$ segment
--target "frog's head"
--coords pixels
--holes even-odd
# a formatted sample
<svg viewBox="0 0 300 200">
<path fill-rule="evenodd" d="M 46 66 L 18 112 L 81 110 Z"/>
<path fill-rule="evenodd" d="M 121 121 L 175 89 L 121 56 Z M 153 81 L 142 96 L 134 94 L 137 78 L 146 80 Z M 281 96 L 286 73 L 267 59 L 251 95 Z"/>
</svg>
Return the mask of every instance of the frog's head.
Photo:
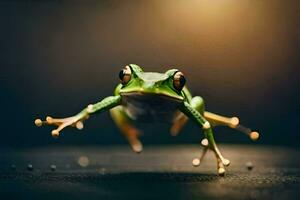
<svg viewBox="0 0 300 200">
<path fill-rule="evenodd" d="M 131 93 L 135 94 L 137 93 L 141 94 L 158 95 L 169 97 L 177 100 L 181 100 L 181 101 L 185 99 L 184 93 L 181 91 L 184 87 L 186 81 L 184 76 L 181 72 L 176 69 L 170 69 L 164 73 L 148 72 L 144 72 L 139 66 L 134 64 L 131 64 L 124 67 L 124 69 L 120 71 L 119 75 L 120 81 L 121 79 L 122 86 L 119 91 L 121 95 L 123 94 L 127 94 Z"/>
</svg>

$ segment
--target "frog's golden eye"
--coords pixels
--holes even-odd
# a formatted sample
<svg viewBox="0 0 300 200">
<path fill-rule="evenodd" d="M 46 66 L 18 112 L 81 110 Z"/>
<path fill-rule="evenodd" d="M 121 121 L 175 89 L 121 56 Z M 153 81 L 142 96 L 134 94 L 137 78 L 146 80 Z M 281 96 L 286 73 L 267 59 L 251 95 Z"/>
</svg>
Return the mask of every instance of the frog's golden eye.
<svg viewBox="0 0 300 200">
<path fill-rule="evenodd" d="M 181 91 L 184 86 L 186 82 L 186 80 L 182 72 L 179 71 L 175 73 L 173 79 L 173 85 L 176 90 Z"/>
<path fill-rule="evenodd" d="M 131 77 L 131 70 L 129 66 L 125 66 L 125 68 L 119 72 L 119 77 L 121 81 L 122 84 L 124 85 L 128 83 L 130 81 Z"/>
</svg>

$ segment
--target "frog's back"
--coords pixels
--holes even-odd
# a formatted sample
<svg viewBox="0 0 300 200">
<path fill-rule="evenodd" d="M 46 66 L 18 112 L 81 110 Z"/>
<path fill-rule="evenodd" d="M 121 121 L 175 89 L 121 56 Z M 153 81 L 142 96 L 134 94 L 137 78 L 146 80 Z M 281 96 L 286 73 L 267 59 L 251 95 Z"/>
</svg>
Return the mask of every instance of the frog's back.
<svg viewBox="0 0 300 200">
<path fill-rule="evenodd" d="M 179 111 L 178 109 L 181 103 L 181 101 L 165 96 L 153 94 L 147 94 L 136 93 L 132 94 L 124 94 L 122 98 L 124 99 L 123 104 L 125 111 L 129 117 L 135 120 L 143 122 L 172 122 L 173 119 Z"/>
</svg>

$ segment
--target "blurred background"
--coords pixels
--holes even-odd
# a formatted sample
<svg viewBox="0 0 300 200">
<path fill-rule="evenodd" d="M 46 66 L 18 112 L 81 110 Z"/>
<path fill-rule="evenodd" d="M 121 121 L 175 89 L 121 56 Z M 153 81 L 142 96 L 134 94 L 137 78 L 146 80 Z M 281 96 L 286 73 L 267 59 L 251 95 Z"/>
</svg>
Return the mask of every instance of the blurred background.
<svg viewBox="0 0 300 200">
<path fill-rule="evenodd" d="M 164 72 L 174 66 L 185 73 L 188 85 L 194 95 L 200 95 L 205 99 L 207 110 L 224 115 L 240 117 L 241 123 L 261 132 L 261 138 L 257 143 L 262 144 L 299 146 L 299 133 L 298 128 L 300 108 L 300 96 L 299 92 L 300 74 L 299 62 L 300 48 L 300 3 L 296 1 L 265 0 L 261 1 L 239 0 L 191 0 L 111 1 L 54 1 L 0 1 L 0 60 L 1 146 L 20 147 L 72 144 L 80 145 L 93 144 L 125 144 L 126 142 L 109 116 L 108 112 L 91 117 L 86 123 L 84 130 L 66 129 L 58 139 L 53 139 L 50 134 L 52 127 L 36 128 L 33 122 L 35 118 L 50 115 L 54 117 L 65 117 L 75 114 L 90 103 L 94 103 L 111 94 L 118 83 L 118 72 L 128 63 L 138 64 L 146 71 Z M 144 125 L 142 141 L 147 144 L 184 143 L 198 143 L 203 136 L 199 128 L 191 121 L 176 138 L 170 136 L 167 125 Z M 219 127 L 214 130 L 218 143 L 252 143 L 250 139 L 236 131 L 225 127 Z"/>
</svg>

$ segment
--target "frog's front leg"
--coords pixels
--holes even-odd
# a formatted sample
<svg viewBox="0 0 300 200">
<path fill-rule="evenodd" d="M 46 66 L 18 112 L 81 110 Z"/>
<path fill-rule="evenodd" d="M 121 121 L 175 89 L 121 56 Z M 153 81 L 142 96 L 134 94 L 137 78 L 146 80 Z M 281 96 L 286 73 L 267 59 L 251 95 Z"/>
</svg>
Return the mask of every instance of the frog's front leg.
<svg viewBox="0 0 300 200">
<path fill-rule="evenodd" d="M 170 130 L 171 134 L 171 135 L 176 136 L 184 126 L 188 120 L 188 118 L 185 114 L 181 113 L 179 113 L 175 118 L 173 121 L 173 124 Z M 203 98 L 199 96 L 192 97 L 189 104 L 201 114 L 205 113 L 204 112 L 205 107 Z"/>
<path fill-rule="evenodd" d="M 38 119 L 35 120 L 35 124 L 38 126 L 42 126 L 44 124 L 57 126 L 57 129 L 55 129 L 51 132 L 53 137 L 58 137 L 60 133 L 60 131 L 69 126 L 75 126 L 79 129 L 83 129 L 83 124 L 82 122 L 87 119 L 88 119 L 89 115 L 98 112 L 98 113 L 107 110 L 116 106 L 120 104 L 121 102 L 121 96 L 117 95 L 116 96 L 112 96 L 104 98 L 103 100 L 97 103 L 88 105 L 87 107 L 77 114 L 73 116 L 65 118 L 53 118 L 48 116 L 45 121 Z"/>
<path fill-rule="evenodd" d="M 187 102 L 184 102 L 180 110 L 186 115 L 196 122 L 198 124 L 202 126 L 205 136 L 208 142 L 208 148 L 212 150 L 214 152 L 217 159 L 218 174 L 220 175 L 224 175 L 225 173 L 225 167 L 223 166 L 227 166 L 231 163 L 230 162 L 229 160 L 224 158 L 218 148 L 215 142 L 211 126 L 209 122 L 200 114 L 200 112 L 195 109 L 192 105 Z"/>
<path fill-rule="evenodd" d="M 141 142 L 138 138 L 141 134 L 139 130 L 132 125 L 131 121 L 126 114 L 124 110 L 122 105 L 120 105 L 110 110 L 110 115 L 111 113 L 112 118 L 120 130 L 124 135 L 128 141 L 131 147 L 134 152 L 139 153 L 143 150 L 143 146 Z"/>
</svg>

